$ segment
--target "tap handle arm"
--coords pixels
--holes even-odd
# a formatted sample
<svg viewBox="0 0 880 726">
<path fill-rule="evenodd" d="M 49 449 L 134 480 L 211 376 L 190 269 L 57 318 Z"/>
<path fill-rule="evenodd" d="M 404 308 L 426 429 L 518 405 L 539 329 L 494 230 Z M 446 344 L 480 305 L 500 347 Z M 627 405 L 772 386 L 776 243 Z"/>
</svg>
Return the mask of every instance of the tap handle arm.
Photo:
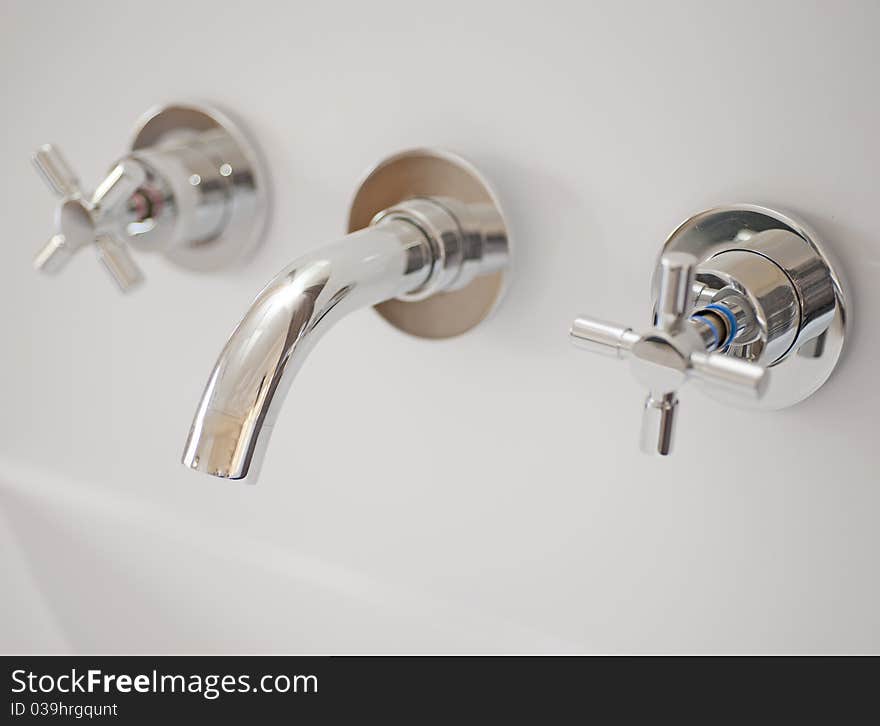
<svg viewBox="0 0 880 726">
<path fill-rule="evenodd" d="M 667 252 L 661 256 L 658 267 L 658 298 L 654 318 L 654 326 L 668 332 L 674 332 L 680 328 L 692 310 L 693 304 L 693 288 L 697 259 L 692 255 L 680 252 Z"/>
<path fill-rule="evenodd" d="M 97 219 L 101 219 L 123 206 L 131 196 L 144 184 L 146 177 L 146 172 L 140 163 L 132 159 L 123 159 L 115 165 L 95 189 L 90 200 L 90 204 Z"/>
<path fill-rule="evenodd" d="M 651 392 L 646 398 L 643 409 L 640 442 L 640 448 L 644 453 L 665 456 L 671 453 L 673 444 L 675 427 L 678 411 L 679 401 L 675 392 L 655 393 Z"/>
<path fill-rule="evenodd" d="M 126 204 L 128 200 L 145 182 L 146 174 L 142 165 L 133 159 L 122 159 L 109 173 L 96 188 L 90 201 L 96 228 L 95 242 L 99 258 L 107 271 L 122 292 L 129 292 L 142 282 L 143 274 L 131 255 L 128 245 L 116 235 L 102 231 L 112 220 L 113 215 Z"/>
<path fill-rule="evenodd" d="M 48 274 L 56 274 L 68 263 L 72 256 L 73 250 L 70 244 L 64 234 L 59 233 L 51 236 L 35 256 L 33 262 L 35 269 Z"/>
<path fill-rule="evenodd" d="M 127 246 L 116 237 L 109 235 L 100 235 L 96 238 L 95 243 L 99 258 L 106 270 L 122 292 L 129 292 L 142 282 L 143 275 L 139 267 L 133 259 Z"/>
<path fill-rule="evenodd" d="M 670 332 L 677 330 L 692 310 L 693 302 L 693 287 L 697 258 L 685 253 L 672 252 L 662 255 L 659 265 L 659 294 L 655 317 L 655 327 Z M 571 341 L 580 348 L 612 357 L 624 358 L 641 337 L 629 327 L 593 318 L 582 316 L 575 320 L 570 330 Z"/>
<path fill-rule="evenodd" d="M 713 386 L 747 398 L 760 399 L 766 390 L 770 375 L 769 369 L 754 363 L 719 353 L 692 352 L 689 358 L 689 368 L 691 376 L 699 382 Z"/>
<path fill-rule="evenodd" d="M 90 244 L 94 244 L 102 264 L 123 292 L 131 290 L 143 279 L 142 273 L 132 257 L 126 243 L 112 231 L 120 212 L 124 210 L 130 198 L 146 181 L 146 171 L 138 161 L 128 158 L 117 163 L 100 183 L 89 198 L 84 197 L 75 173 L 57 148 L 51 145 L 43 145 L 33 155 L 34 164 L 52 191 L 62 199 L 57 215 L 58 230 L 40 250 L 34 260 L 35 268 L 48 273 L 55 273 L 62 269 L 78 249 Z"/>
<path fill-rule="evenodd" d="M 32 156 L 33 163 L 39 173 L 54 194 L 60 198 L 70 198 L 82 196 L 78 178 L 74 171 L 56 146 L 49 144 L 44 144 Z"/>
<path fill-rule="evenodd" d="M 570 337 L 573 343 L 579 348 L 603 355 L 618 358 L 624 358 L 630 351 L 634 343 L 639 340 L 640 336 L 633 332 L 631 328 L 593 318 L 582 316 L 574 321 L 570 329 Z"/>
</svg>

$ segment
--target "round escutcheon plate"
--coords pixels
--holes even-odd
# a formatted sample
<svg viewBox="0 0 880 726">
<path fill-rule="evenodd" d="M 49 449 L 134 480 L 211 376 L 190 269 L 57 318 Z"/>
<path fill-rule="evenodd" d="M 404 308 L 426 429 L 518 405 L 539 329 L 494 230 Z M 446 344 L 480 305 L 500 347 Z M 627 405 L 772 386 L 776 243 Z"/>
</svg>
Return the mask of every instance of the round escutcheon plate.
<svg viewBox="0 0 880 726">
<path fill-rule="evenodd" d="M 347 231 L 352 232 L 366 227 L 377 213 L 407 199 L 426 196 L 453 198 L 466 203 L 490 203 L 501 214 L 500 205 L 489 184 L 472 165 L 452 153 L 430 149 L 413 149 L 396 154 L 384 160 L 371 170 L 358 188 L 350 208 Z M 462 334 L 475 326 L 492 312 L 505 291 L 509 271 L 505 269 L 478 277 L 460 290 L 439 293 L 420 301 L 389 300 L 376 306 L 376 310 L 395 327 L 413 335 L 426 338 L 445 338 Z"/>
<path fill-rule="evenodd" d="M 761 399 L 745 405 L 762 409 L 781 409 L 792 405 L 810 396 L 828 379 L 838 362 L 843 348 L 848 318 L 846 289 L 838 269 L 825 246 L 807 226 L 786 214 L 761 206 L 746 204 L 738 204 L 708 210 L 686 220 L 668 238 L 661 252 L 680 251 L 696 255 L 700 265 L 721 252 L 745 248 L 761 253 L 784 270 L 797 288 L 804 289 L 797 277 L 800 269 L 809 269 L 811 277 L 817 275 L 833 290 L 829 296 L 833 307 L 824 318 L 829 321 L 824 331 L 819 334 L 802 326 L 789 353 L 769 367 L 770 377 L 766 393 Z M 763 254 L 758 242 L 759 234 L 769 230 L 780 230 L 790 234 L 787 249 L 799 262 L 797 270 L 778 254 Z M 729 403 L 733 401 L 708 386 L 705 393 Z M 654 300 L 658 294 L 656 274 L 652 285 Z M 812 277 L 809 284 L 815 284 L 817 277 Z M 801 299 L 802 310 L 806 303 Z"/>
<path fill-rule="evenodd" d="M 269 213 L 268 174 L 257 148 L 239 122 L 230 117 L 227 113 L 209 105 L 192 103 L 173 103 L 153 108 L 141 117 L 135 127 L 130 147 L 133 151 L 157 146 L 201 132 L 218 129 L 225 132 L 227 138 L 213 149 L 223 156 L 215 159 L 218 167 L 227 163 L 231 171 L 231 211 L 222 232 L 214 238 L 172 248 L 165 252 L 166 257 L 185 268 L 196 271 L 210 271 L 240 263 L 249 258 L 264 238 Z"/>
</svg>

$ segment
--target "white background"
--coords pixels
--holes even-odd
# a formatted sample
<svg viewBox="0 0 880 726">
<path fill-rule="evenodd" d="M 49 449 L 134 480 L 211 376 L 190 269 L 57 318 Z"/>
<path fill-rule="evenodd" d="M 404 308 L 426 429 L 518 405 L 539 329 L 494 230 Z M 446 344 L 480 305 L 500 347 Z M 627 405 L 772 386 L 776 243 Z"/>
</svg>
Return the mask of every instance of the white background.
<svg viewBox="0 0 880 726">
<path fill-rule="evenodd" d="M 2 353 L 0 360 L 0 562 L 2 651 L 196 652 L 873 651 L 880 649 L 878 387 L 880 289 L 878 95 L 877 2 L 295 2 L 2 2 L 0 42 L 4 174 L 0 177 Z M 220 347 L 261 285 L 295 256 L 340 234 L 358 177 L 386 154 L 415 145 L 450 147 L 474 161 L 496 184 L 515 236 L 517 277 L 497 315 L 462 338 L 437 343 L 408 338 L 368 309 L 349 317 L 322 341 L 300 374 L 280 415 L 259 484 L 251 486 L 190 473 L 178 463 L 195 405 Z M 624 365 L 576 351 L 566 341 L 569 322 L 580 311 L 637 325 L 648 320 L 650 267 L 666 234 L 691 213 L 736 200 L 776 205 L 802 215 L 838 254 L 851 283 L 854 320 L 845 357 L 831 381 L 811 399 L 782 413 L 749 413 L 684 392 L 676 456 L 660 461 L 637 453 L 641 392 Z M 123 153 L 134 120 L 151 105 L 170 99 L 215 101 L 244 117 L 270 161 L 276 203 L 268 240 L 248 267 L 217 276 L 193 276 L 156 257 L 140 255 L 148 283 L 129 298 L 119 295 L 87 250 L 57 279 L 32 272 L 32 255 L 52 231 L 53 200 L 30 166 L 29 155 L 40 142 L 58 143 L 89 186 Z"/>
</svg>

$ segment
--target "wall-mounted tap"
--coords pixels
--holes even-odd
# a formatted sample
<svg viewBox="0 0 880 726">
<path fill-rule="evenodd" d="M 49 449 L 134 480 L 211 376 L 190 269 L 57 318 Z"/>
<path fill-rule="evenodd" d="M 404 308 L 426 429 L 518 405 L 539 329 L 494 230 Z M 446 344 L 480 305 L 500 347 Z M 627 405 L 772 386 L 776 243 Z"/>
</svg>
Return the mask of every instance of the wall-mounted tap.
<svg viewBox="0 0 880 726">
<path fill-rule="evenodd" d="M 570 333 L 574 343 L 588 350 L 631 360 L 633 374 L 648 390 L 643 416 L 642 449 L 664 455 L 671 453 L 679 389 L 689 379 L 701 384 L 708 393 L 726 401 L 770 409 L 785 408 L 809 396 L 825 382 L 836 365 L 843 346 L 847 311 L 843 284 L 822 245 L 802 224 L 778 212 L 753 205 L 739 205 L 702 212 L 683 223 L 666 241 L 655 272 L 653 327 L 639 334 L 630 328 L 586 317 L 576 319 Z"/>
<path fill-rule="evenodd" d="M 131 291 L 143 277 L 128 248 L 161 252 L 177 263 L 195 270 L 210 270 L 242 260 L 261 241 L 267 213 L 267 181 L 256 149 L 237 124 L 218 110 L 204 106 L 175 104 L 151 110 L 138 122 L 129 152 L 115 163 L 91 194 L 82 188 L 78 178 L 57 147 L 45 144 L 33 155 L 33 162 L 54 194 L 60 199 L 56 214 L 56 231 L 35 257 L 35 268 L 51 274 L 61 270 L 78 250 L 94 245 L 102 263 L 123 292 Z"/>
<path fill-rule="evenodd" d="M 289 386 L 312 347 L 326 330 L 350 311 L 373 304 L 393 325 L 418 336 L 438 338 L 459 334 L 479 323 L 495 305 L 503 289 L 509 256 L 508 235 L 494 194 L 473 167 L 451 154 L 420 149 L 396 155 L 379 165 L 362 184 L 351 207 L 348 235 L 334 243 L 320 247 L 284 268 L 260 293 L 233 332 L 213 369 L 195 416 L 183 454 L 185 466 L 222 478 L 254 478 L 264 453 L 274 421 Z"/>
</svg>

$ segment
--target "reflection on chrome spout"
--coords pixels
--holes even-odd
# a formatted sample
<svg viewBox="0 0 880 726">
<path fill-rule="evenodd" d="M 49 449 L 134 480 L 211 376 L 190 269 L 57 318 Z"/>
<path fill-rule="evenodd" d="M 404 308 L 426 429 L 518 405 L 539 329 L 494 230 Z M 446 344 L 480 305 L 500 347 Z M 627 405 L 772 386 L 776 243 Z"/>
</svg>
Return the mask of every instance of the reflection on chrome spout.
<svg viewBox="0 0 880 726">
<path fill-rule="evenodd" d="M 185 466 L 219 477 L 240 479 L 258 470 L 276 414 L 292 381 L 313 345 L 332 324 L 352 310 L 382 302 L 420 288 L 430 277 L 434 258 L 428 238 L 415 224 L 394 217 L 321 248 L 291 264 L 262 290 L 224 347 L 207 384 L 192 425 L 183 456 Z"/>
<path fill-rule="evenodd" d="M 323 246 L 287 267 L 260 293 L 230 337 L 213 370 L 198 407 L 183 454 L 183 463 L 189 468 L 223 478 L 255 480 L 272 426 L 293 378 L 318 338 L 337 320 L 354 309 L 374 305 L 394 326 L 420 337 L 438 338 L 456 336 L 482 321 L 494 307 L 503 290 L 509 259 L 508 235 L 496 198 L 476 168 L 451 153 L 428 149 L 412 149 L 387 158 L 363 181 L 351 206 L 350 229 L 356 230 L 335 244 Z"/>
</svg>

